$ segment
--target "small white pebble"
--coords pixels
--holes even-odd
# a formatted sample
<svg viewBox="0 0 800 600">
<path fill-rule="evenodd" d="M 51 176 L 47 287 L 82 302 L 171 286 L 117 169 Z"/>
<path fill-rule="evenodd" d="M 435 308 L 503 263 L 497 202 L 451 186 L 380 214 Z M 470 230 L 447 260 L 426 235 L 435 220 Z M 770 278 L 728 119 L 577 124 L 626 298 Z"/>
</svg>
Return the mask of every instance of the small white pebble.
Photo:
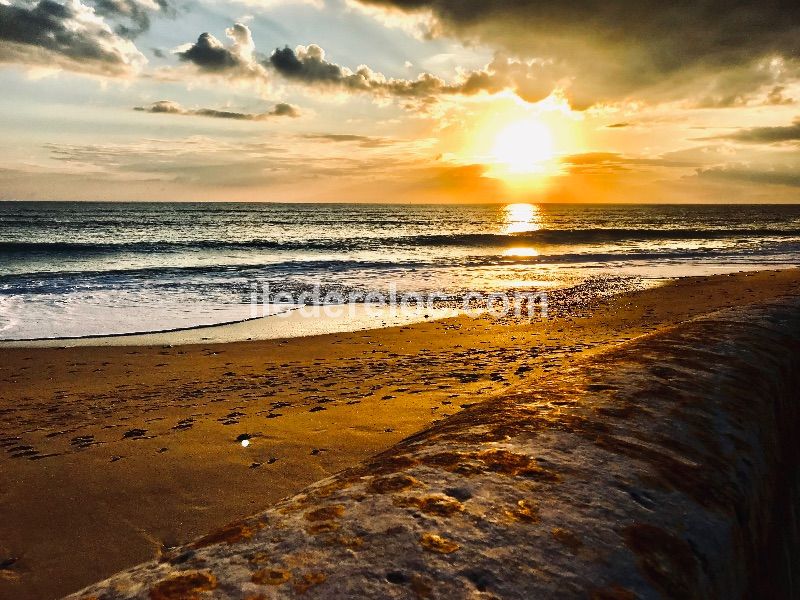
<svg viewBox="0 0 800 600">
<path fill-rule="evenodd" d="M 245 439 L 241 441 L 241 445 L 244 447 L 245 447 L 249 446 L 250 442 L 248 439 Z"/>
</svg>

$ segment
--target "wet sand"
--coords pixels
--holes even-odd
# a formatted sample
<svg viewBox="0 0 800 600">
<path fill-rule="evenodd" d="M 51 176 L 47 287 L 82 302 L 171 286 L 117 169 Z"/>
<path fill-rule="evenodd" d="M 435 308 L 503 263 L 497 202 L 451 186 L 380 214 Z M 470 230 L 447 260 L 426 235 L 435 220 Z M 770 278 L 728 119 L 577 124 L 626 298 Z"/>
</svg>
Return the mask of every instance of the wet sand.
<svg viewBox="0 0 800 600">
<path fill-rule="evenodd" d="M 0 598 L 41 599 L 58 597 L 160 553 L 230 521 L 261 509 L 310 483 L 384 449 L 479 397 L 491 397 L 517 384 L 555 377 L 566 364 L 618 343 L 710 311 L 800 292 L 800 270 L 682 279 L 657 288 L 587 302 L 582 291 L 553 297 L 549 318 L 528 323 L 467 316 L 386 329 L 291 339 L 197 345 L 52 348 L 4 348 L 0 379 L 0 573 Z"/>
</svg>

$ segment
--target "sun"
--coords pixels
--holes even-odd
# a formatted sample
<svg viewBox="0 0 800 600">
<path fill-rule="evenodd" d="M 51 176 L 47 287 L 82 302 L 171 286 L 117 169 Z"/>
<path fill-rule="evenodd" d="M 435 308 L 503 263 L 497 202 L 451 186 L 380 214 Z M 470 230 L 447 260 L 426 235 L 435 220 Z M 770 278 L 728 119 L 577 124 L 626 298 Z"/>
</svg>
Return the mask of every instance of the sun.
<svg viewBox="0 0 800 600">
<path fill-rule="evenodd" d="M 491 152 L 491 156 L 494 162 L 509 174 L 523 174 L 544 172 L 548 163 L 554 159 L 556 154 L 554 145 L 553 134 L 549 127 L 542 121 L 530 118 L 511 123 L 497 133 Z"/>
<path fill-rule="evenodd" d="M 531 104 L 508 92 L 488 98 L 475 100 L 469 113 L 446 129 L 447 135 L 442 138 L 443 146 L 448 149 L 441 154 L 444 159 L 463 165 L 480 165 L 483 177 L 500 184 L 498 188 L 510 198 L 522 200 L 547 193 L 558 184 L 559 178 L 567 174 L 564 157 L 583 152 L 583 113 L 574 111 L 563 94 L 554 93 L 539 102 Z"/>
</svg>

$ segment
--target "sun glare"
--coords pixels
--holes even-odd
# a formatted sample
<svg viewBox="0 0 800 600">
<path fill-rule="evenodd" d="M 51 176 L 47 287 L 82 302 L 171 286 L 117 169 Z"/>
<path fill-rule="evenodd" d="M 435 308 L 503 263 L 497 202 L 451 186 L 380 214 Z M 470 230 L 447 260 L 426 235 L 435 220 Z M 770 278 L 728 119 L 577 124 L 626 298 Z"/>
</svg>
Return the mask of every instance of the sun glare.
<svg viewBox="0 0 800 600">
<path fill-rule="evenodd" d="M 541 121 L 530 119 L 509 124 L 496 135 L 491 155 L 495 162 L 503 166 L 509 173 L 514 174 L 536 173 L 545 171 L 545 164 L 553 159 L 555 155 L 552 131 Z"/>
<path fill-rule="evenodd" d="M 582 113 L 572 110 L 568 101 L 563 95 L 555 92 L 543 100 L 532 104 L 511 95 L 498 94 L 476 106 L 471 121 L 465 120 L 462 127 L 452 129 L 447 132 L 453 136 L 447 141 L 455 147 L 453 151 L 443 153 L 445 159 L 465 165 L 483 165 L 483 177 L 501 182 L 507 197 L 519 200 L 533 198 L 548 191 L 559 176 L 564 174 L 563 156 L 582 152 L 583 136 L 581 124 L 585 117 Z"/>
</svg>

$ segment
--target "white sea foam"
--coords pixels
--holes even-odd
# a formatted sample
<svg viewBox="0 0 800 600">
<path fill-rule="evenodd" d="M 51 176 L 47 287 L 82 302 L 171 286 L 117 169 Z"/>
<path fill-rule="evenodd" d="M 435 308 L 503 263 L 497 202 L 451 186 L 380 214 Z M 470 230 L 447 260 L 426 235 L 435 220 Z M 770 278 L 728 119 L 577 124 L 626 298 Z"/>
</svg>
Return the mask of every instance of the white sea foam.
<svg viewBox="0 0 800 600">
<path fill-rule="evenodd" d="M 6 297 L 0 297 L 0 339 L 9 340 L 81 337 L 124 334 L 182 329 L 241 321 L 251 318 L 251 308 L 249 304 L 224 304 L 188 302 L 177 294 L 172 297 L 162 295 L 154 297 L 142 293 L 114 290 L 102 292 L 34 295 Z M 275 306 L 272 310 L 285 310 Z"/>
</svg>

